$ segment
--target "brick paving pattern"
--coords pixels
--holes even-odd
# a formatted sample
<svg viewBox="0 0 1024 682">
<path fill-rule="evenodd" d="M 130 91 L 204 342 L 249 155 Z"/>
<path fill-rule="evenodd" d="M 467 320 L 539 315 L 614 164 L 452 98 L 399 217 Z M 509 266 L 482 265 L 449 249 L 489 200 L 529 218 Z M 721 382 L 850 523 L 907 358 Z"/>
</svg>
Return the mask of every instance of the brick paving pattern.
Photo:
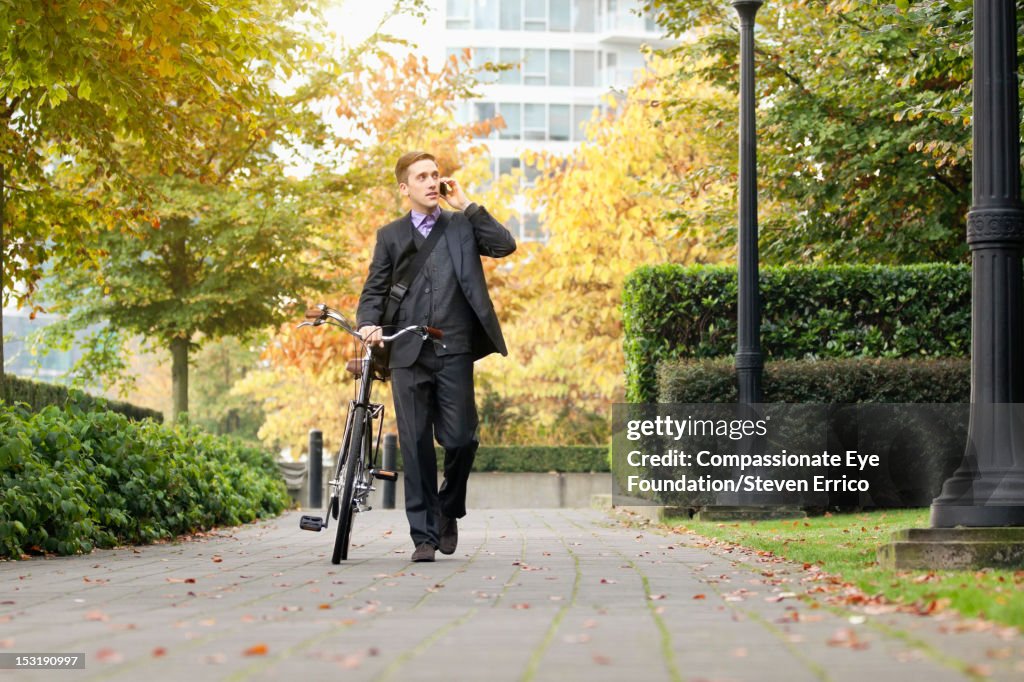
<svg viewBox="0 0 1024 682">
<path fill-rule="evenodd" d="M 20 680 L 536 680 L 639 681 L 816 680 L 1024 680 L 1024 640 L 1010 629 L 945 617 L 927 617 L 853 607 L 838 609 L 815 594 L 803 568 L 747 552 L 726 551 L 689 536 L 635 526 L 596 510 L 475 510 L 460 523 L 460 549 L 432 564 L 414 564 L 403 512 L 375 510 L 357 517 L 350 560 L 335 567 L 328 562 L 334 527 L 319 534 L 298 530 L 298 513 L 235 529 L 221 530 L 190 541 L 96 552 L 83 556 L 0 563 L 0 652 L 80 652 L 86 655 L 85 671 L 1 671 L 0 678 Z"/>
</svg>

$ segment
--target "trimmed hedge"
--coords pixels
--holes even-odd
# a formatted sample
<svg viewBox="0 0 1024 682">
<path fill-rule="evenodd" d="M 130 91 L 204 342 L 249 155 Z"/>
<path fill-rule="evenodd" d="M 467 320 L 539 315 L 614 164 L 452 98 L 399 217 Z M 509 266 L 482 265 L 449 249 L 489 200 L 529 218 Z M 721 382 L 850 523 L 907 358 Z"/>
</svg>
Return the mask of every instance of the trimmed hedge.
<svg viewBox="0 0 1024 682">
<path fill-rule="evenodd" d="M 766 359 L 794 359 L 820 357 L 964 357 L 970 350 L 970 267 L 965 265 L 929 264 L 909 266 L 797 266 L 760 269 L 760 286 L 762 305 L 762 347 Z M 736 269 L 720 266 L 682 266 L 673 264 L 643 267 L 632 273 L 625 283 L 623 319 L 628 402 L 653 402 L 658 394 L 656 366 L 666 359 L 730 357 L 735 354 L 737 292 Z"/>
<path fill-rule="evenodd" d="M 931 359 L 857 359 L 778 361 L 765 363 L 763 381 L 765 402 L 782 403 L 967 403 L 970 399 L 970 360 L 963 358 Z M 658 403 L 735 403 L 738 399 L 734 365 L 732 359 L 722 358 L 708 361 L 669 361 L 660 363 L 657 369 L 658 383 Z"/>
<path fill-rule="evenodd" d="M 99 409 L 84 410 L 74 404 L 65 410 L 50 406 L 32 414 L 22 406 L 0 406 L 0 556 L 14 558 L 30 552 L 77 553 L 129 543 L 144 543 L 223 525 L 233 525 L 280 513 L 289 503 L 286 488 L 270 453 L 184 425 L 164 426 L 150 420 L 135 422 L 122 415 Z"/>
<path fill-rule="evenodd" d="M 481 472 L 598 472 L 610 471 L 607 458 L 608 447 L 582 446 L 481 446 L 477 451 L 474 463 L 474 471 Z M 443 463 L 443 449 L 440 449 L 439 461 Z"/>
<path fill-rule="evenodd" d="M 90 395 L 79 390 L 73 389 L 61 385 L 45 383 L 27 379 L 9 374 L 4 375 L 3 390 L 0 400 L 8 404 L 27 403 L 32 411 L 37 412 L 50 405 L 61 407 L 71 403 L 85 410 L 95 407 L 119 413 L 135 421 L 151 419 L 159 423 L 163 422 L 163 414 L 159 411 L 143 408 L 126 402 L 112 401 Z"/>
<path fill-rule="evenodd" d="M 477 451 L 473 466 L 473 472 L 546 472 L 555 471 L 564 473 L 609 472 L 608 451 L 607 446 L 492 446 L 482 445 Z M 444 449 L 437 447 L 438 470 L 443 470 Z M 401 453 L 398 452 L 398 467 L 402 468 Z"/>
</svg>

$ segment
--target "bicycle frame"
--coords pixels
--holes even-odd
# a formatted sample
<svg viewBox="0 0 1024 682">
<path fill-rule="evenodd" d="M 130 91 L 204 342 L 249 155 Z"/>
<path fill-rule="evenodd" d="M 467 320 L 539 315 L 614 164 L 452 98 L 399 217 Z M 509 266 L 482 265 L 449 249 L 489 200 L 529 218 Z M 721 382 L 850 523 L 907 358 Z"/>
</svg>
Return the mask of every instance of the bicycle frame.
<svg viewBox="0 0 1024 682">
<path fill-rule="evenodd" d="M 347 558 L 353 513 L 371 510 L 366 500 L 374 488 L 371 483 L 374 478 L 395 481 L 398 473 L 379 469 L 376 465 L 382 434 L 384 405 L 370 401 L 374 378 L 372 370 L 372 349 L 342 314 L 320 303 L 316 308 L 307 311 L 306 320 L 298 327 L 328 324 L 339 327 L 360 340 L 364 351 L 355 372 L 350 364 L 349 371 L 358 377 L 357 397 L 349 402 L 344 431 L 333 478 L 329 480 L 330 493 L 325 517 L 302 515 L 299 526 L 304 530 L 318 531 L 328 528 L 332 515 L 338 522 L 332 564 Z M 382 342 L 389 342 L 405 333 L 417 333 L 424 341 L 430 338 L 439 339 L 443 336 L 439 330 L 421 326 L 408 326 L 389 336 L 381 335 Z M 372 432 L 375 420 L 378 426 L 375 440 Z"/>
</svg>

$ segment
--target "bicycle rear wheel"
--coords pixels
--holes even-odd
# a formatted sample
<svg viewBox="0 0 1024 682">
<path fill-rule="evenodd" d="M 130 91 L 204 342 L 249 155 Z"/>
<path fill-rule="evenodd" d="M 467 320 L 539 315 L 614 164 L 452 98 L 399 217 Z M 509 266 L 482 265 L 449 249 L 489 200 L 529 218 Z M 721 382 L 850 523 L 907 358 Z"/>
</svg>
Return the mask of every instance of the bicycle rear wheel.
<svg viewBox="0 0 1024 682">
<path fill-rule="evenodd" d="M 344 465 L 343 487 L 340 496 L 340 503 L 335 542 L 331 560 L 333 564 L 338 564 L 342 560 L 347 559 L 355 506 L 355 487 L 360 471 L 364 464 L 363 459 L 363 443 L 366 420 L 366 408 L 362 406 L 356 406 L 353 415 L 351 437 L 348 443 L 348 450 Z"/>
</svg>

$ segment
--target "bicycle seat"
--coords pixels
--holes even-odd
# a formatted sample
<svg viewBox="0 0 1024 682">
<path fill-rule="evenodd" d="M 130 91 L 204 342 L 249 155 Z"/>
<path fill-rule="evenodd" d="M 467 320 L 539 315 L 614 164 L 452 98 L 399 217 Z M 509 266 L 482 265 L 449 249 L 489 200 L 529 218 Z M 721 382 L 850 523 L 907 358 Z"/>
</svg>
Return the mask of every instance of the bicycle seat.
<svg viewBox="0 0 1024 682">
<path fill-rule="evenodd" d="M 362 360 L 359 358 L 351 358 L 346 363 L 346 371 L 353 375 L 354 377 L 359 378 L 361 377 L 362 369 Z"/>
</svg>

